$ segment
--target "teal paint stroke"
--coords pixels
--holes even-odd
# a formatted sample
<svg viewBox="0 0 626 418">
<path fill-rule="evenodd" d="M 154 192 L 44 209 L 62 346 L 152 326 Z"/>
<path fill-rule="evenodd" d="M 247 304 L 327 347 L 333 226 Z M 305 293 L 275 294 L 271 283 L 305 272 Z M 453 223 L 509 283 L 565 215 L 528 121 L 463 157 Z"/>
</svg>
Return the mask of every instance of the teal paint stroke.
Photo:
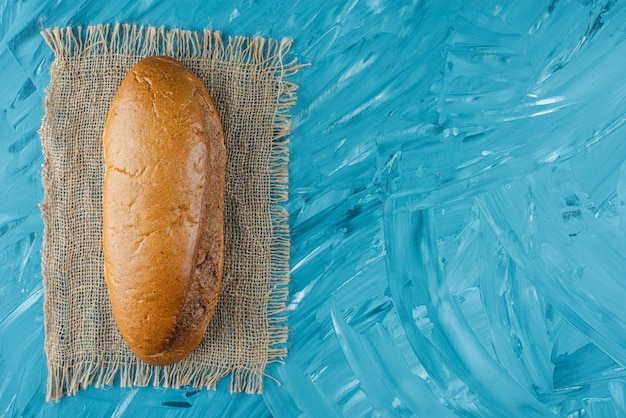
<svg viewBox="0 0 626 418">
<path fill-rule="evenodd" d="M 0 416 L 280 416 L 481 416 L 626 417 L 626 279 L 626 129 L 626 3 L 611 0 L 449 1 L 411 1 L 390 3 L 377 0 L 315 2 L 189 1 L 43 1 L 0 2 L 0 391 Z M 284 364 L 271 365 L 268 374 L 263 395 L 229 394 L 227 381 L 213 391 L 149 388 L 90 388 L 57 403 L 45 403 L 45 367 L 40 248 L 43 228 L 38 205 L 43 196 L 40 168 L 43 159 L 38 135 L 52 55 L 38 32 L 45 27 L 95 24 L 121 22 L 199 30 L 210 27 L 227 35 L 293 37 L 292 57 L 311 64 L 292 78 L 300 87 L 292 116 L 289 211 L 292 243 L 290 297 L 288 304 L 289 355 Z"/>
</svg>

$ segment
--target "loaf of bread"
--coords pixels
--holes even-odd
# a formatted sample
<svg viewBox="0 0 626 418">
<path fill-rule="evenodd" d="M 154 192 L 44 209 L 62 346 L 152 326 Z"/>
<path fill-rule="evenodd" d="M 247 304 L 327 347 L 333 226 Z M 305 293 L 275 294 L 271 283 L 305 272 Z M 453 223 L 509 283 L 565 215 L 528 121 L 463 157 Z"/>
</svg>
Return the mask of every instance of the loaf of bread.
<svg viewBox="0 0 626 418">
<path fill-rule="evenodd" d="M 172 58 L 151 57 L 140 61 L 127 74 L 113 100 L 109 110 L 103 135 L 103 148 L 105 168 L 103 195 L 103 243 L 105 279 L 114 318 L 123 338 L 139 359 L 151 365 L 164 365 L 177 362 L 193 351 L 202 339 L 215 308 L 222 279 L 224 245 L 223 216 L 226 152 L 222 127 L 215 107 L 202 81 Z"/>
</svg>

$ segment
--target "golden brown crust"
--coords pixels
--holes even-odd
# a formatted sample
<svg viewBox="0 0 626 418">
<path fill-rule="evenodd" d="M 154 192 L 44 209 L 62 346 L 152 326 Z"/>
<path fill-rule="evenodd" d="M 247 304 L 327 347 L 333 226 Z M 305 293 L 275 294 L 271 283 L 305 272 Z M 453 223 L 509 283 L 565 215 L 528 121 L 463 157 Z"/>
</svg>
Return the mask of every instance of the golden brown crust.
<svg viewBox="0 0 626 418">
<path fill-rule="evenodd" d="M 215 108 L 202 82 L 173 59 L 165 57 L 151 57 L 138 62 L 126 76 L 111 105 L 103 136 L 105 171 L 103 195 L 103 238 L 106 280 L 114 317 L 124 339 L 139 358 L 150 364 L 163 365 L 177 362 L 190 353 L 201 340 L 214 310 L 221 283 L 223 263 L 223 196 L 226 166 L 226 156 L 222 128 Z"/>
</svg>

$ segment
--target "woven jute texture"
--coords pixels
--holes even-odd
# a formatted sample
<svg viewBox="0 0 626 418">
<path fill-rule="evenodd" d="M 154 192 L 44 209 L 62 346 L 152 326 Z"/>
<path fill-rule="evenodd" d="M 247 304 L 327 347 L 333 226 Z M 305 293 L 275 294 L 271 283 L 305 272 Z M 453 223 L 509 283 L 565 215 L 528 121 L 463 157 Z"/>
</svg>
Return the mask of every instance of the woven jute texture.
<svg viewBox="0 0 626 418">
<path fill-rule="evenodd" d="M 301 68 L 295 60 L 285 61 L 292 42 L 261 38 L 231 37 L 224 39 L 220 33 L 207 30 L 199 32 L 119 24 L 72 28 L 54 28 L 41 33 L 55 54 L 40 133 L 45 160 L 42 170 L 44 197 L 41 207 L 44 224 L 42 267 L 44 285 L 45 347 L 48 369 L 47 399 L 58 399 L 91 385 L 147 386 L 215 388 L 220 379 L 230 375 L 230 391 L 255 393 L 262 392 L 266 366 L 285 357 L 287 333 L 285 310 L 289 272 L 289 243 L 288 216 L 283 206 L 288 196 L 287 170 L 290 109 L 295 102 L 296 85 L 285 79 Z M 224 277 L 216 312 L 201 344 L 190 356 L 175 365 L 162 367 L 150 366 L 137 359 L 122 339 L 113 319 L 103 275 L 102 226 L 102 187 L 103 177 L 102 134 L 109 105 L 127 71 L 139 60 L 150 55 L 167 55 L 176 59 L 202 79 L 215 103 L 223 125 L 228 156 L 225 196 L 225 254 Z"/>
</svg>

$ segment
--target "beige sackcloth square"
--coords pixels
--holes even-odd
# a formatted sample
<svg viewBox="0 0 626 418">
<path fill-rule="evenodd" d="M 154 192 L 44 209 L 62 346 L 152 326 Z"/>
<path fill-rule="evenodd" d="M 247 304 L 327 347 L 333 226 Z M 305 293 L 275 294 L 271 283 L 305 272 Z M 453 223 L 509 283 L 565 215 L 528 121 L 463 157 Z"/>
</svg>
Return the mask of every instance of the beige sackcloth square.
<svg viewBox="0 0 626 418">
<path fill-rule="evenodd" d="M 44 291 L 45 347 L 48 368 L 47 399 L 58 399 L 92 385 L 147 386 L 215 388 L 219 380 L 229 375 L 232 392 L 262 392 L 266 365 L 286 357 L 287 328 L 285 314 L 289 275 L 289 243 L 288 214 L 282 205 L 288 199 L 288 138 L 290 131 L 290 109 L 295 103 L 296 84 L 285 80 L 301 68 L 295 59 L 284 62 L 292 41 L 232 36 L 225 40 L 220 33 L 208 30 L 201 32 L 118 24 L 45 30 L 42 34 L 55 55 L 40 134 L 45 161 L 42 168 L 44 198 L 41 206 L 44 228 L 42 263 Z M 224 130 L 228 157 L 225 196 L 225 257 L 223 282 L 215 314 L 199 347 L 188 357 L 175 365 L 160 367 L 147 365 L 135 357 L 123 340 L 113 319 L 103 276 L 102 225 L 102 188 L 103 178 L 102 133 L 110 103 L 127 71 L 139 60 L 150 55 L 167 55 L 175 58 L 203 80 L 217 108 Z"/>
</svg>

